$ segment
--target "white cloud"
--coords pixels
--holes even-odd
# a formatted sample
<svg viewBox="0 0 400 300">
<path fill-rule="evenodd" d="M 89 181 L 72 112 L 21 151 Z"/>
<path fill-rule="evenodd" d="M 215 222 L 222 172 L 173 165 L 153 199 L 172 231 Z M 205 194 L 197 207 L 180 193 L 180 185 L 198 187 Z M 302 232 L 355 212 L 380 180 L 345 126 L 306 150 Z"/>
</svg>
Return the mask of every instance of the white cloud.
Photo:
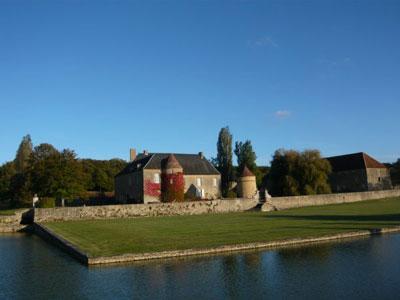
<svg viewBox="0 0 400 300">
<path fill-rule="evenodd" d="M 275 112 L 275 117 L 277 117 L 279 119 L 285 119 L 291 116 L 291 112 L 287 110 L 279 110 Z"/>
<path fill-rule="evenodd" d="M 280 46 L 273 40 L 269 37 L 267 36 L 263 36 L 265 37 L 261 37 L 253 41 L 249 41 L 248 44 L 249 46 L 254 47 L 272 47 L 276 48 Z"/>
<path fill-rule="evenodd" d="M 352 62 L 352 59 L 349 57 L 344 57 L 346 58 L 337 59 L 321 58 L 317 58 L 315 61 L 320 64 L 323 65 L 327 65 L 332 67 L 343 66 Z"/>
</svg>

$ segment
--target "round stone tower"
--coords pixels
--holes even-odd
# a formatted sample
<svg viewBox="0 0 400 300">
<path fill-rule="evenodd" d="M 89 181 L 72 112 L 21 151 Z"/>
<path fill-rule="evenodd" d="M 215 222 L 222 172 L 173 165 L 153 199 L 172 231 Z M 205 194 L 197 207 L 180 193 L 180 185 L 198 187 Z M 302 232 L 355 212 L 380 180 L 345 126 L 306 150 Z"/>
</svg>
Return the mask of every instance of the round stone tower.
<svg viewBox="0 0 400 300">
<path fill-rule="evenodd" d="M 163 202 L 173 202 L 177 201 L 179 202 L 184 201 L 184 182 L 183 169 L 179 162 L 173 154 L 170 154 L 167 159 L 162 162 L 161 175 L 162 176 L 161 181 L 161 198 Z"/>
<path fill-rule="evenodd" d="M 170 154 L 167 159 L 165 163 L 162 167 L 162 173 L 167 174 L 172 174 L 183 173 L 183 169 L 182 167 L 176 158 L 173 154 Z"/>
<path fill-rule="evenodd" d="M 243 198 L 252 199 L 256 197 L 257 193 L 256 178 L 254 174 L 245 166 L 241 175 L 238 179 L 237 190 L 238 196 L 239 198 Z"/>
</svg>

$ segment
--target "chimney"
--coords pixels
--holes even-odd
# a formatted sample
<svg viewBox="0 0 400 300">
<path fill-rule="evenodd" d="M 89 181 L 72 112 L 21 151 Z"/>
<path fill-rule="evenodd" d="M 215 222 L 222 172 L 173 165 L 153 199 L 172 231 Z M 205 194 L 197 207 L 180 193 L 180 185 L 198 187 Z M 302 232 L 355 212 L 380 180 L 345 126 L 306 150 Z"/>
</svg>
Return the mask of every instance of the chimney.
<svg viewBox="0 0 400 300">
<path fill-rule="evenodd" d="M 204 153 L 203 152 L 199 152 L 198 154 L 201 159 L 205 158 L 204 157 Z"/>
<path fill-rule="evenodd" d="M 149 155 L 149 154 L 148 150 L 143 150 L 143 155 L 145 156 Z"/>
<path fill-rule="evenodd" d="M 130 150 L 130 161 L 134 161 L 136 158 L 136 149 L 132 148 Z"/>
</svg>

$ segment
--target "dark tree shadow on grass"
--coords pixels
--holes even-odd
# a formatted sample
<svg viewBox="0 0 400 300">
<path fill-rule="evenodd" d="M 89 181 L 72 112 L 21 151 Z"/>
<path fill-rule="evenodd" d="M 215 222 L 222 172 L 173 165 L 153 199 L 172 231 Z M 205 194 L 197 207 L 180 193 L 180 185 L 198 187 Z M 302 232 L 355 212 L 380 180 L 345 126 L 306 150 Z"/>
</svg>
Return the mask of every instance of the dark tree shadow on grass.
<svg viewBox="0 0 400 300">
<path fill-rule="evenodd" d="M 389 222 L 398 221 L 400 224 L 400 214 L 394 214 L 372 215 L 295 215 L 276 214 L 272 215 L 267 215 L 263 217 L 273 219 L 288 219 L 299 220 L 322 221 L 346 221 L 363 222 L 367 222 L 371 221 L 375 222 L 377 221 L 386 222 L 391 221 Z"/>
</svg>

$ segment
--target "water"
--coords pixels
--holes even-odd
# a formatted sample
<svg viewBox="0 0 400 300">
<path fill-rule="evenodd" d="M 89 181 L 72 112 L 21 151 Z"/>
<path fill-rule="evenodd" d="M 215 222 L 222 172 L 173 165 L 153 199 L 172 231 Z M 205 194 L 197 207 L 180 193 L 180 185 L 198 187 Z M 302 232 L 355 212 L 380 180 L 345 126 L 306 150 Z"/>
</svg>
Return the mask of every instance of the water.
<svg viewBox="0 0 400 300">
<path fill-rule="evenodd" d="M 78 263 L 67 255 L 33 235 L 16 234 L 14 235 L 0 235 L 0 299 L 146 299 L 164 298 L 175 299 L 260 299 L 271 298 L 288 299 L 292 298 L 335 299 L 353 298 L 362 299 L 395 299 L 400 297 L 400 233 L 338 243 L 325 244 L 280 250 L 251 252 L 220 256 L 189 258 L 182 260 L 155 261 L 146 263 L 100 267 L 87 267 Z"/>
</svg>

